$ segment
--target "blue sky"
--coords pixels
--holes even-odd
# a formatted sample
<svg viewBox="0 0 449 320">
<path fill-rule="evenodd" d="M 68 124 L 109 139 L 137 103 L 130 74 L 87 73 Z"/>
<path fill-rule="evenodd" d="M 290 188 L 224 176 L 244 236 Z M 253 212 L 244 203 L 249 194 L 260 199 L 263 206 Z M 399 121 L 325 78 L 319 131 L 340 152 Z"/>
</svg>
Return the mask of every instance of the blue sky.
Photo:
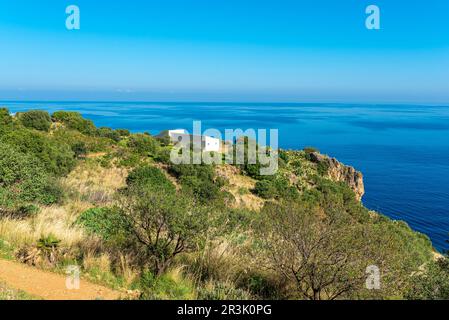
<svg viewBox="0 0 449 320">
<path fill-rule="evenodd" d="M 68 0 L 0 0 L 0 100 L 120 100 L 291 101 L 449 103 L 449 0 L 227 0 Z M 365 29 L 365 8 L 372 3 L 381 8 L 381 30 L 374 31 Z M 65 28 L 65 8 L 72 4 L 79 5 L 81 12 L 81 30 L 69 31 Z"/>
</svg>

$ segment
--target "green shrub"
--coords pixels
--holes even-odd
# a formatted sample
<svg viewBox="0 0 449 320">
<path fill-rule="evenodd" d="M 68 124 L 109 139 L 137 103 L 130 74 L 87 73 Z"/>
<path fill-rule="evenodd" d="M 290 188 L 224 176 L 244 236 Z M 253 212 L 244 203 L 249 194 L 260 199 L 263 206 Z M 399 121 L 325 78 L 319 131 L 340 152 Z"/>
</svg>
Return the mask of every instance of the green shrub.
<svg viewBox="0 0 449 320">
<path fill-rule="evenodd" d="M 130 235 L 130 224 L 125 215 L 117 208 L 93 208 L 82 213 L 77 220 L 77 223 L 81 225 L 89 232 L 97 235 L 107 242 L 118 245 L 126 243 L 129 239 Z"/>
<path fill-rule="evenodd" d="M 122 137 L 129 137 L 131 134 L 129 130 L 125 129 L 117 129 L 116 132 Z"/>
<path fill-rule="evenodd" d="M 8 207 L 19 206 L 22 204 L 36 202 L 46 204 L 51 204 L 59 201 L 60 192 L 55 192 L 55 184 L 49 178 L 49 177 L 40 161 L 32 155 L 23 153 L 8 145 L 0 143 L 0 204 Z"/>
<path fill-rule="evenodd" d="M 319 153 L 319 150 L 317 148 L 313 147 L 306 147 L 305 146 L 304 151 L 306 154 L 315 153 Z"/>
<path fill-rule="evenodd" d="M 212 283 L 204 287 L 200 287 L 198 290 L 198 300 L 212 300 L 216 301 L 227 300 L 249 300 L 253 299 L 250 294 L 246 291 L 239 289 L 235 288 L 232 284 L 228 283 L 216 282 L 217 283 Z"/>
<path fill-rule="evenodd" d="M 53 137 L 55 143 L 62 144 L 70 145 L 69 146 L 75 154 L 81 155 L 83 154 L 79 152 L 101 152 L 108 151 L 109 146 L 114 142 L 111 139 L 93 136 L 88 136 L 81 133 L 75 130 L 64 128 L 60 128 L 54 132 Z"/>
<path fill-rule="evenodd" d="M 169 172 L 178 178 L 184 190 L 190 193 L 200 201 L 204 203 L 212 200 L 216 200 L 220 198 L 221 194 L 220 188 L 222 187 L 224 182 L 220 179 L 217 179 L 213 165 L 204 165 L 206 164 L 196 165 L 192 164 L 186 165 L 170 165 Z"/>
<path fill-rule="evenodd" d="M 0 136 L 4 134 L 6 132 L 12 129 L 13 120 L 8 109 L 4 108 L 0 108 Z"/>
<path fill-rule="evenodd" d="M 329 168 L 329 164 L 326 162 L 319 162 L 317 165 L 317 171 L 320 176 L 326 176 L 328 174 Z"/>
<path fill-rule="evenodd" d="M 6 108 L 0 108 L 0 127 L 8 125 L 12 123 L 12 118 L 8 109 Z"/>
<path fill-rule="evenodd" d="M 74 143 L 71 147 L 71 149 L 73 152 L 76 158 L 78 158 L 86 156 L 88 152 L 88 150 L 85 142 L 81 141 Z"/>
<path fill-rule="evenodd" d="M 51 118 L 48 112 L 39 110 L 32 110 L 30 111 L 26 111 L 28 112 L 18 114 L 18 117 L 23 126 L 24 126 L 28 128 L 48 132 L 51 126 Z"/>
<path fill-rule="evenodd" d="M 67 128 L 75 130 L 87 135 L 95 135 L 97 131 L 96 130 L 95 126 L 91 120 L 84 119 L 81 114 L 77 112 L 58 111 L 53 113 L 52 117 L 53 121 L 63 123 Z"/>
<path fill-rule="evenodd" d="M 107 127 L 100 127 L 102 128 L 98 128 L 97 133 L 98 136 L 101 137 L 110 139 L 116 142 L 118 142 L 121 140 L 121 136 L 119 132 Z"/>
<path fill-rule="evenodd" d="M 180 277 L 176 278 L 171 276 L 168 274 L 157 277 L 150 271 L 142 272 L 138 286 L 142 292 L 141 299 L 144 300 L 190 300 L 194 298 L 195 292 L 192 283 Z"/>
<path fill-rule="evenodd" d="M 51 138 L 42 133 L 26 129 L 12 131 L 6 134 L 1 138 L 1 142 L 3 142 L 13 146 L 23 153 L 31 154 L 40 159 L 45 168 L 48 173 L 58 176 L 62 176 L 67 174 L 74 168 L 75 164 L 74 154 L 69 145 L 61 142 L 57 143 Z"/>
<path fill-rule="evenodd" d="M 128 143 L 128 147 L 135 152 L 141 155 L 155 155 L 157 151 L 158 147 L 158 144 L 156 140 L 150 136 L 145 134 L 134 134 L 129 137 Z"/>
<path fill-rule="evenodd" d="M 209 227 L 207 219 L 209 214 L 207 209 L 199 206 L 188 198 L 180 194 L 174 194 L 158 192 L 143 189 L 139 192 L 123 198 L 120 202 L 120 206 L 125 214 L 132 222 L 132 230 L 135 237 L 135 244 L 143 265 L 151 265 L 151 271 L 158 275 L 162 275 L 169 268 L 173 261 L 179 254 L 186 253 L 198 250 L 198 246 L 204 241 L 205 234 Z"/>
<path fill-rule="evenodd" d="M 270 199 L 275 198 L 278 196 L 278 192 L 275 186 L 271 181 L 267 180 L 261 180 L 263 181 L 258 181 L 255 186 L 254 193 L 260 197 L 264 199 Z"/>
<path fill-rule="evenodd" d="M 432 262 L 425 266 L 425 270 L 412 276 L 412 283 L 410 288 L 406 295 L 406 298 L 412 300 L 449 300 L 449 259 L 446 257 L 438 260 L 439 261 Z"/>
<path fill-rule="evenodd" d="M 167 148 L 160 148 L 157 153 L 154 157 L 154 160 L 158 162 L 166 164 L 170 164 L 171 162 L 171 149 Z"/>
<path fill-rule="evenodd" d="M 158 191 L 158 192 L 173 193 L 175 192 L 175 187 L 173 184 L 160 169 L 154 167 L 148 166 L 143 166 L 137 168 L 130 172 L 127 178 L 127 185 L 129 189 L 142 189 Z"/>
<path fill-rule="evenodd" d="M 286 198 L 293 199 L 300 195 L 295 187 L 290 185 L 290 182 L 286 178 L 281 176 L 278 176 L 273 179 L 269 180 L 268 179 L 262 180 L 257 182 L 254 191 L 254 193 L 260 197 L 266 199 L 275 199 Z"/>
<path fill-rule="evenodd" d="M 211 165 L 199 164 L 201 165 L 191 164 L 182 164 L 178 165 L 170 165 L 169 172 L 179 179 L 184 176 L 194 176 L 202 180 L 214 181 L 215 175 L 214 167 Z"/>
<path fill-rule="evenodd" d="M 195 176 L 181 176 L 180 182 L 183 187 L 184 191 L 191 192 L 200 202 L 206 203 L 212 200 L 215 200 L 219 198 L 220 188 L 213 182 L 209 180 L 203 180 Z"/>
</svg>

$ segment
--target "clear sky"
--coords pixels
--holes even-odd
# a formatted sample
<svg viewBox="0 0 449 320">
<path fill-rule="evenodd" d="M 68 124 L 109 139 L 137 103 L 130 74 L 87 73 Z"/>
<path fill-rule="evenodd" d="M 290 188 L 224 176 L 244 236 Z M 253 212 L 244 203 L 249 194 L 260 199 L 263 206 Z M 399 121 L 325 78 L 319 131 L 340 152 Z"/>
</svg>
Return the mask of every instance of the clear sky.
<svg viewBox="0 0 449 320">
<path fill-rule="evenodd" d="M 283 101 L 297 101 L 449 103 L 449 0 L 191 0 L 0 0 L 0 100 L 22 99 L 29 100 L 114 100 Z M 365 25 L 365 8 L 372 4 L 379 5 L 381 12 L 381 30 L 366 30 Z M 65 8 L 72 4 L 78 5 L 81 12 L 81 30 L 68 31 L 65 26 L 66 15 Z"/>
</svg>

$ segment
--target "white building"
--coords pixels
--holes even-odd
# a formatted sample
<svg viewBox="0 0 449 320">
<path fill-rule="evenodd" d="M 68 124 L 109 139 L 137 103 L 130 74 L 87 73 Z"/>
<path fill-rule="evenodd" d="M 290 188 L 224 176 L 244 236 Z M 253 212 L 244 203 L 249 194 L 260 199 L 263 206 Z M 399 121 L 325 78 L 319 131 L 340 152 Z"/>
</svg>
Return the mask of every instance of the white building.
<svg viewBox="0 0 449 320">
<path fill-rule="evenodd" d="M 222 150 L 221 146 L 222 144 L 220 139 L 215 138 L 208 136 L 201 136 L 201 150 L 204 152 L 219 152 Z M 183 138 L 189 138 L 192 143 L 196 141 L 194 136 L 189 134 L 186 130 L 182 129 L 177 129 L 175 130 L 170 130 L 168 131 L 168 135 L 171 141 L 174 143 L 180 142 Z"/>
<path fill-rule="evenodd" d="M 218 139 L 208 136 L 203 136 L 203 150 L 207 152 L 220 152 L 220 147 L 221 141 Z"/>
</svg>

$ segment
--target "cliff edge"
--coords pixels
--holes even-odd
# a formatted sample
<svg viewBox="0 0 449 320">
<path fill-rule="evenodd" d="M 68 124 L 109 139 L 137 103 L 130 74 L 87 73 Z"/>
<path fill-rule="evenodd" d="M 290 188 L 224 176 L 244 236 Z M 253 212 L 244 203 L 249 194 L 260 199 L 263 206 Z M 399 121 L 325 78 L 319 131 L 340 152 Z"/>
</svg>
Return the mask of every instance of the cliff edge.
<svg viewBox="0 0 449 320">
<path fill-rule="evenodd" d="M 343 182 L 347 184 L 354 192 L 356 196 L 357 200 L 361 201 L 365 192 L 365 190 L 363 178 L 363 174 L 354 168 L 350 166 L 345 165 L 334 158 L 321 154 L 317 152 L 310 153 L 310 160 L 318 165 L 320 165 L 325 168 L 326 168 L 328 177 L 333 180 L 339 182 Z"/>
</svg>

